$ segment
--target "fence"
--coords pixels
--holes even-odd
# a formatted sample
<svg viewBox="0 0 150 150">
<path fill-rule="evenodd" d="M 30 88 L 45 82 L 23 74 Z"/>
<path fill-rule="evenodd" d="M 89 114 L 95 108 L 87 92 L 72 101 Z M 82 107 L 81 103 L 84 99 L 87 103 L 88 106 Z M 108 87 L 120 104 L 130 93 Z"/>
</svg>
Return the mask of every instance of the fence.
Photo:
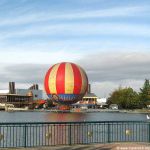
<svg viewBox="0 0 150 150">
<path fill-rule="evenodd" d="M 39 146 L 62 145 L 81 144 L 98 143 L 122 142 L 150 142 L 150 122 L 145 122 L 133 121 L 134 122 L 123 121 L 119 122 L 113 121 L 105 122 L 52 122 L 20 123 L 0 123 L 0 147 L 35 147 Z"/>
</svg>

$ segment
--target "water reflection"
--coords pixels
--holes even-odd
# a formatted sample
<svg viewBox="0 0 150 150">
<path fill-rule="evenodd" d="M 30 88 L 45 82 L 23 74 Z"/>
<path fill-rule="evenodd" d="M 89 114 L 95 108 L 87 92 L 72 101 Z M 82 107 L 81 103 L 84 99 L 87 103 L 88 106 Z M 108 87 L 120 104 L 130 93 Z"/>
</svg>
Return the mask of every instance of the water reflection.
<svg viewBox="0 0 150 150">
<path fill-rule="evenodd" d="M 146 115 L 147 114 L 122 113 L 117 113 L 101 112 L 83 113 L 76 112 L 74 113 L 61 113 L 43 112 L 5 112 L 1 112 L 0 115 L 0 122 L 56 122 L 64 122 L 71 121 L 69 122 L 86 121 L 145 121 L 147 120 Z"/>
<path fill-rule="evenodd" d="M 86 121 L 88 118 L 88 114 L 86 113 L 47 113 L 45 116 L 45 120 L 48 120 L 49 122 L 49 120 L 53 122 L 61 122 L 59 121 L 67 122 L 71 122 L 76 121 L 74 122 L 81 121 Z"/>
<path fill-rule="evenodd" d="M 146 116 L 145 114 L 123 113 L 117 113 L 101 112 L 95 112 L 93 113 L 48 113 L 44 114 L 44 120 L 47 121 L 54 122 L 54 121 L 58 122 L 65 121 L 63 122 L 72 121 L 70 122 L 74 121 L 76 122 L 79 121 L 146 121 Z"/>
</svg>

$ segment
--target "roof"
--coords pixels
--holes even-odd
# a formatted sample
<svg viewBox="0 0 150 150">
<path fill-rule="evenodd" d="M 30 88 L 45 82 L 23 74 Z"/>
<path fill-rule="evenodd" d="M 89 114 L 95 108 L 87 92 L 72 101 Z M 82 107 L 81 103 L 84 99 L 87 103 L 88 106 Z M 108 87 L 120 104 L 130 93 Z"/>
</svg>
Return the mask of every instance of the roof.
<svg viewBox="0 0 150 150">
<path fill-rule="evenodd" d="M 21 95 L 17 94 L 13 94 L 3 93 L 5 94 L 1 93 L 0 92 L 0 96 L 18 96 L 27 97 L 31 97 L 32 96 Z"/>
<path fill-rule="evenodd" d="M 5 94 L 9 93 L 9 90 L 0 90 L 0 95 L 1 93 Z"/>
<path fill-rule="evenodd" d="M 107 99 L 105 98 L 98 98 L 97 101 L 99 103 L 106 103 Z"/>
<path fill-rule="evenodd" d="M 83 98 L 99 98 L 93 93 L 86 93 Z"/>
</svg>

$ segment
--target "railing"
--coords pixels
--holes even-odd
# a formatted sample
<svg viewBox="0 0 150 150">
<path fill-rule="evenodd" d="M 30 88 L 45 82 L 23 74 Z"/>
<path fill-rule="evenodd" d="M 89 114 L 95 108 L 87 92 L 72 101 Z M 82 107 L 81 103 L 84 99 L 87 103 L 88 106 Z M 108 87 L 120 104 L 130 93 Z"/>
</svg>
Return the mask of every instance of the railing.
<svg viewBox="0 0 150 150">
<path fill-rule="evenodd" d="M 128 121 L 108 121 L 106 122 L 52 122 L 20 123 L 0 123 L 0 147 L 32 147 L 43 146 L 60 145 L 83 144 L 96 143 L 100 143 L 123 142 L 150 142 L 150 122 Z"/>
</svg>

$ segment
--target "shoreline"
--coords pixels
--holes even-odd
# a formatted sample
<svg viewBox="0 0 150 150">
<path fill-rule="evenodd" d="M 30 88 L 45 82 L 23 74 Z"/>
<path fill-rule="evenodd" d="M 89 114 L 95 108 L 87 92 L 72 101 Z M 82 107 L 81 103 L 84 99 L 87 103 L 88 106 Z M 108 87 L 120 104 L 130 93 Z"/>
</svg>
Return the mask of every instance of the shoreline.
<svg viewBox="0 0 150 150">
<path fill-rule="evenodd" d="M 78 110 L 74 109 L 69 110 L 65 110 L 49 109 L 36 109 L 34 110 L 19 110 L 5 111 L 8 112 L 46 112 L 61 113 L 90 113 L 99 112 L 104 113 L 102 112 L 111 113 L 131 113 L 146 114 L 150 114 L 150 110 L 146 109 L 139 109 L 131 110 L 121 109 L 123 110 L 119 109 L 118 110 L 106 109 L 82 109 Z M 3 111 L 2 109 L 1 111 Z"/>
</svg>

